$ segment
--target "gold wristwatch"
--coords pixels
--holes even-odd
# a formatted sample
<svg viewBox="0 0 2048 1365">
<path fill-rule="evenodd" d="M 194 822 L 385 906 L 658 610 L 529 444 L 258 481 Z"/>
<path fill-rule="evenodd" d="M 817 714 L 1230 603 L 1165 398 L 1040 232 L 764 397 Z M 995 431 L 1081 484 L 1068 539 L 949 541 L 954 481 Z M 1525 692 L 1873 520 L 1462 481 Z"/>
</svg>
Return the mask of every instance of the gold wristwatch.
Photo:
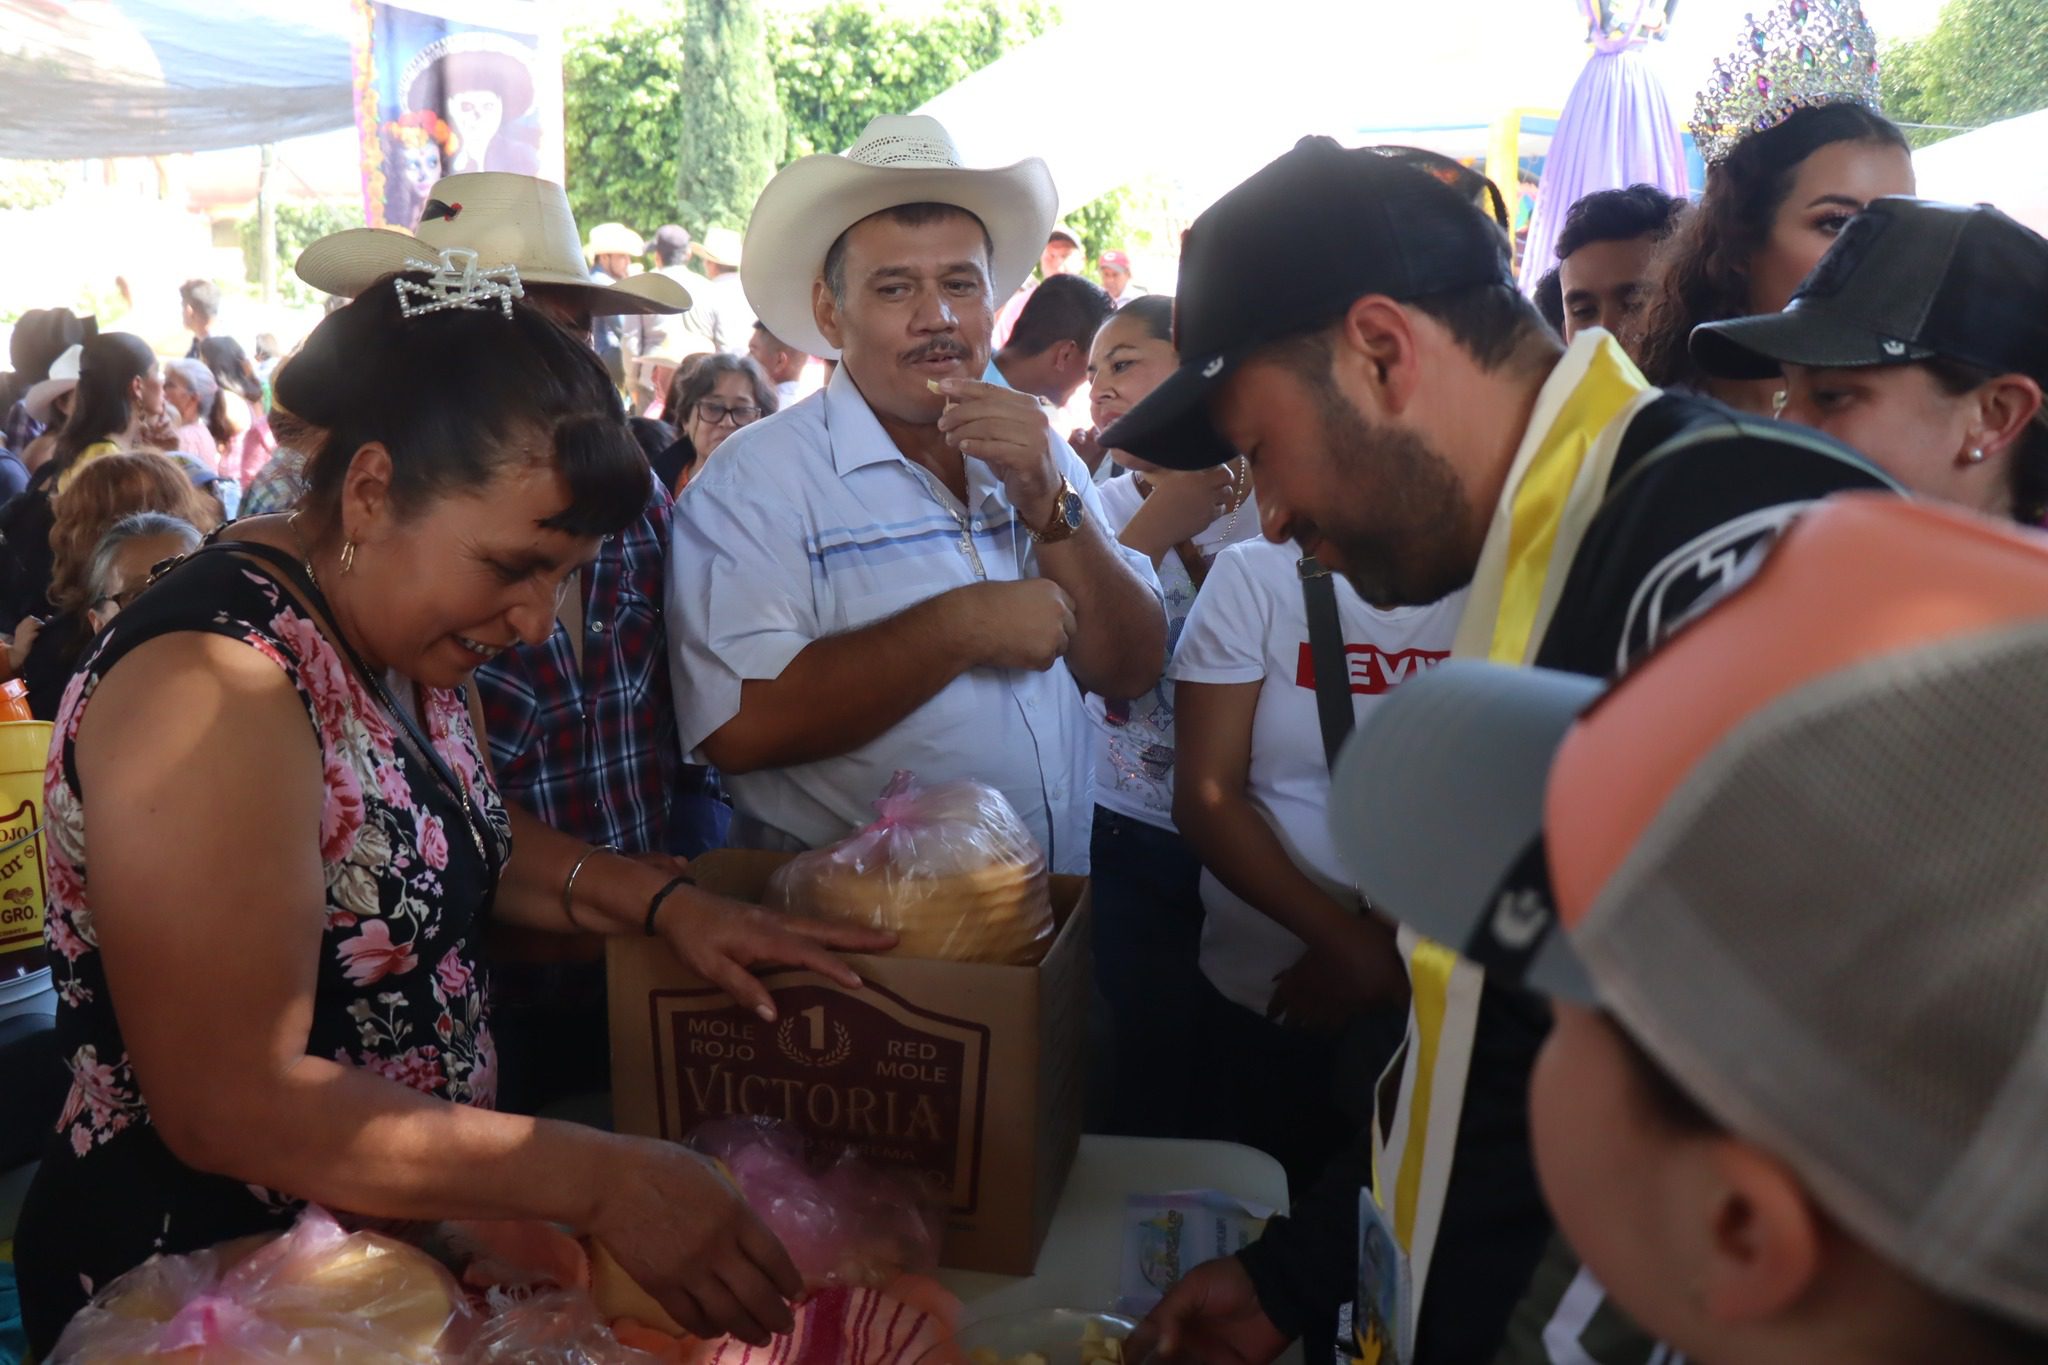
<svg viewBox="0 0 2048 1365">
<path fill-rule="evenodd" d="M 1079 530 L 1084 520 L 1085 503 L 1066 477 L 1062 476 L 1055 500 L 1053 515 L 1048 526 L 1041 530 L 1027 527 L 1027 533 L 1035 544 L 1054 544 L 1068 539 Z"/>
</svg>

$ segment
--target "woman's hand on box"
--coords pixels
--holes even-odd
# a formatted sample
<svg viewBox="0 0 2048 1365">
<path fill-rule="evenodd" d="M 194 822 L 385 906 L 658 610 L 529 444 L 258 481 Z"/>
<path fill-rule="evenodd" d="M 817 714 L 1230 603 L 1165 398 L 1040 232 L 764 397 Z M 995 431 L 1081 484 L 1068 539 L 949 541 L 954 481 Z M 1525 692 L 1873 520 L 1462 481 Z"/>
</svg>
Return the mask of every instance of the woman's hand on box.
<svg viewBox="0 0 2048 1365">
<path fill-rule="evenodd" d="M 749 1209 L 732 1183 L 706 1158 L 679 1146 L 649 1140 L 623 1139 L 631 1157 L 610 1167 L 616 1172 L 601 1197 L 588 1232 L 604 1245 L 621 1267 L 692 1335 L 707 1339 L 730 1335 L 756 1347 L 793 1328 L 791 1302 L 803 1293 L 802 1280 L 782 1245 Z"/>
<path fill-rule="evenodd" d="M 678 889 L 660 906 L 655 925 L 683 962 L 771 1024 L 777 1017 L 770 994 L 751 973 L 756 968 L 782 966 L 809 969 L 846 988 L 859 988 L 861 979 L 835 952 L 880 952 L 896 946 L 894 933 L 850 924 L 786 916 L 686 887 Z"/>
</svg>

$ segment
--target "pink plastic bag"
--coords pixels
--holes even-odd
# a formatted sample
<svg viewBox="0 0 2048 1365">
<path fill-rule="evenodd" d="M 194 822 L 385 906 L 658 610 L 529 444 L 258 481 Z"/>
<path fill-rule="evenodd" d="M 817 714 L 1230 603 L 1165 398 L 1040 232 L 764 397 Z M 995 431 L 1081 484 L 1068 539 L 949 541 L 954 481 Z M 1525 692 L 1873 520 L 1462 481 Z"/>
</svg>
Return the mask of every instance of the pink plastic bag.
<svg viewBox="0 0 2048 1365">
<path fill-rule="evenodd" d="M 522 1298 L 496 1289 L 490 1295 L 488 1316 L 462 1355 L 450 1358 L 462 1365 L 656 1365 L 659 1358 L 620 1343 L 586 1291 L 553 1290 Z"/>
<path fill-rule="evenodd" d="M 796 857 L 774 873 L 765 903 L 786 910 L 892 930 L 900 937 L 896 951 L 907 957 L 1028 965 L 1041 958 L 1054 933 L 1046 860 L 1022 821 L 1000 792 L 971 780 L 920 787 L 912 774 L 898 771 L 877 803 L 878 820 L 837 844 Z"/>
<path fill-rule="evenodd" d="M 690 1135 L 689 1145 L 723 1162 L 752 1210 L 781 1241 L 809 1288 L 837 1285 L 880 1289 L 906 1274 L 928 1275 L 936 1267 L 943 1222 L 943 1207 L 924 1178 L 911 1172 L 879 1170 L 851 1150 L 841 1148 L 822 1157 L 793 1127 L 770 1119 L 736 1118 L 704 1123 Z"/>
<path fill-rule="evenodd" d="M 325 1211 L 308 1207 L 291 1230 L 250 1250 L 245 1243 L 152 1259 L 108 1285 L 66 1326 L 49 1365 L 176 1359 L 182 1365 L 241 1365 L 286 1359 L 318 1365 L 356 1365 L 367 1361 L 441 1362 L 443 1341 L 466 1315 L 463 1294 L 447 1271 L 422 1251 L 378 1234 L 345 1232 Z"/>
</svg>

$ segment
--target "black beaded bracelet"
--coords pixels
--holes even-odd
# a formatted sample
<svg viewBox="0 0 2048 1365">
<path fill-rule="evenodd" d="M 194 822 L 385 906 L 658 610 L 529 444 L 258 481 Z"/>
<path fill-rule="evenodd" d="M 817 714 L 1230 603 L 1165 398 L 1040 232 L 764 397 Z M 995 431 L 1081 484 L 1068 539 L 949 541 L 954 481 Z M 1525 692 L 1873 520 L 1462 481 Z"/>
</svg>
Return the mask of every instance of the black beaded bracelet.
<svg viewBox="0 0 2048 1365">
<path fill-rule="evenodd" d="M 694 885 L 694 878 L 687 873 L 676 876 L 657 891 L 650 900 L 643 927 L 645 936 L 656 936 L 655 919 L 657 912 L 667 897 L 679 887 L 687 884 Z"/>
</svg>

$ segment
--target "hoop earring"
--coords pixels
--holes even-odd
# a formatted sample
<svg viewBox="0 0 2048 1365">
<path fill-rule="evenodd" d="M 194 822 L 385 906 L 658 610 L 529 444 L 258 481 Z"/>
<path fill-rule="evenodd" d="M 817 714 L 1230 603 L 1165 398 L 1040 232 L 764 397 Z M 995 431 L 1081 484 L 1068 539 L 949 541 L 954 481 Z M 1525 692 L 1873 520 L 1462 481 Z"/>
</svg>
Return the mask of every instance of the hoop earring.
<svg viewBox="0 0 2048 1365">
<path fill-rule="evenodd" d="M 352 569 L 355 556 L 355 543 L 351 541 L 346 541 L 339 557 L 340 570 L 344 574 L 349 573 Z"/>
</svg>

